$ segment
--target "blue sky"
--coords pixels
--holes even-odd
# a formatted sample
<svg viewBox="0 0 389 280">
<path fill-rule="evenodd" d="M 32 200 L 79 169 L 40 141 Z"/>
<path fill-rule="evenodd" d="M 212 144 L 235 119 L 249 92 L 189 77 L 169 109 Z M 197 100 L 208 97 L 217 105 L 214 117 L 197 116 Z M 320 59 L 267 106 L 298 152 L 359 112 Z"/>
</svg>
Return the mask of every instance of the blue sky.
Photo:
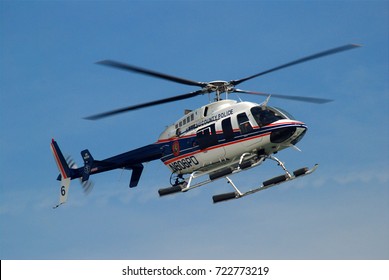
<svg viewBox="0 0 389 280">
<path fill-rule="evenodd" d="M 388 40 L 389 6 L 386 1 L 281 1 L 30 1 L 0 1 L 0 127 L 0 259 L 389 259 L 389 254 L 389 133 Z M 94 176 L 94 191 L 85 197 L 77 181 L 73 182 L 67 204 L 55 210 L 51 208 L 57 203 L 59 188 L 56 179 L 58 172 L 49 147 L 52 137 L 57 140 L 63 152 L 81 164 L 80 151 L 87 147 L 98 160 L 154 142 L 165 127 L 181 117 L 185 109 L 196 109 L 209 101 L 206 96 L 145 109 L 98 121 L 86 121 L 83 117 L 108 110 L 193 91 L 191 87 L 99 66 L 94 62 L 105 59 L 113 59 L 198 81 L 238 79 L 307 55 L 348 43 L 360 43 L 363 47 L 272 73 L 239 85 L 243 89 L 282 94 L 303 95 L 334 99 L 333 103 L 318 105 L 271 99 L 269 104 L 284 108 L 309 126 L 309 132 L 299 144 L 302 154 L 292 149 L 281 152 L 277 155 L 291 170 L 319 163 L 319 169 L 312 175 L 240 200 L 213 205 L 211 195 L 231 191 L 223 180 L 184 194 L 159 198 L 156 190 L 169 185 L 169 171 L 160 161 L 147 163 L 139 187 L 129 190 L 130 172 L 118 170 Z M 233 177 L 235 183 L 243 189 L 249 189 L 280 173 L 279 166 L 266 161 L 262 166 Z M 260 97 L 240 96 L 244 100 L 262 102 Z"/>
</svg>

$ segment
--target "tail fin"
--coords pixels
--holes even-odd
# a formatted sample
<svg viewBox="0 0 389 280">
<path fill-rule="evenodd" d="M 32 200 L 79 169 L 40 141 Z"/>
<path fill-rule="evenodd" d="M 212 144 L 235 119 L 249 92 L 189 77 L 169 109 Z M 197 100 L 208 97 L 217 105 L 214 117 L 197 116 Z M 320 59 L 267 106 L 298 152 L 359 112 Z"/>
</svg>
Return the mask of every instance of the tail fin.
<svg viewBox="0 0 389 280">
<path fill-rule="evenodd" d="M 60 172 L 62 180 L 63 179 L 70 178 L 71 176 L 70 169 L 59 147 L 57 143 L 54 139 L 52 139 L 51 148 L 52 152 L 58 168 Z"/>
<path fill-rule="evenodd" d="M 59 204 L 53 208 L 56 208 L 67 201 L 68 193 L 69 188 L 71 179 L 71 169 L 68 165 L 58 145 L 54 139 L 52 139 L 51 148 L 52 152 L 58 168 L 60 172 L 61 183 L 60 188 L 60 195 Z"/>
</svg>

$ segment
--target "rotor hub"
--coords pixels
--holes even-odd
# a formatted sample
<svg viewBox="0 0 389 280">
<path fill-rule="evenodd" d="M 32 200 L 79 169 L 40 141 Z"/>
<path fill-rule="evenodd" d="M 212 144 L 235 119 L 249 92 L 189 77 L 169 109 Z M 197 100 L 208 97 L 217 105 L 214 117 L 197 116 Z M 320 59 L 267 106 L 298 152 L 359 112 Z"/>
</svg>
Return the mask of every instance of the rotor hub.
<svg viewBox="0 0 389 280">
<path fill-rule="evenodd" d="M 218 101 L 220 100 L 220 94 L 225 93 L 227 94 L 234 91 L 234 87 L 230 82 L 218 80 L 216 81 L 212 81 L 206 84 L 206 85 L 203 89 L 205 92 L 210 93 L 214 92 L 216 93 L 216 97 L 215 100 Z"/>
</svg>

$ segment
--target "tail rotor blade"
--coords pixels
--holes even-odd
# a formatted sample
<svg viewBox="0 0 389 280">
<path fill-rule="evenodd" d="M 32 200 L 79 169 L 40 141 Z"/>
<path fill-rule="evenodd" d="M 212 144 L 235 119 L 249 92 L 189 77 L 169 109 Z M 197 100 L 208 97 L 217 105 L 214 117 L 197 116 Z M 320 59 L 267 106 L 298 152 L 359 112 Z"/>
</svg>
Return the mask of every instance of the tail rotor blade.
<svg viewBox="0 0 389 280">
<path fill-rule="evenodd" d="M 85 194 L 89 194 L 92 190 L 94 186 L 94 183 L 93 182 L 88 180 L 88 181 L 81 182 L 82 187 L 85 193 Z"/>
</svg>

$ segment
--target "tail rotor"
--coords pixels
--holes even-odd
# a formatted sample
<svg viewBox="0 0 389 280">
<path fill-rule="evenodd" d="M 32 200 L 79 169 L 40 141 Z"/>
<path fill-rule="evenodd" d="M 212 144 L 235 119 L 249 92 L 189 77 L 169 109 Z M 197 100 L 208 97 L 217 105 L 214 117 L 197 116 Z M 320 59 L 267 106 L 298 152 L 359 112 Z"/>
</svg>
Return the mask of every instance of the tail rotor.
<svg viewBox="0 0 389 280">
<path fill-rule="evenodd" d="M 94 182 L 88 179 L 87 181 L 82 181 L 82 178 L 79 178 L 80 183 L 84 191 L 84 193 L 88 195 L 92 190 L 94 186 Z M 67 156 L 66 159 L 66 161 L 68 165 L 71 169 L 76 169 L 78 168 L 77 164 L 73 159 L 71 156 Z"/>
</svg>

